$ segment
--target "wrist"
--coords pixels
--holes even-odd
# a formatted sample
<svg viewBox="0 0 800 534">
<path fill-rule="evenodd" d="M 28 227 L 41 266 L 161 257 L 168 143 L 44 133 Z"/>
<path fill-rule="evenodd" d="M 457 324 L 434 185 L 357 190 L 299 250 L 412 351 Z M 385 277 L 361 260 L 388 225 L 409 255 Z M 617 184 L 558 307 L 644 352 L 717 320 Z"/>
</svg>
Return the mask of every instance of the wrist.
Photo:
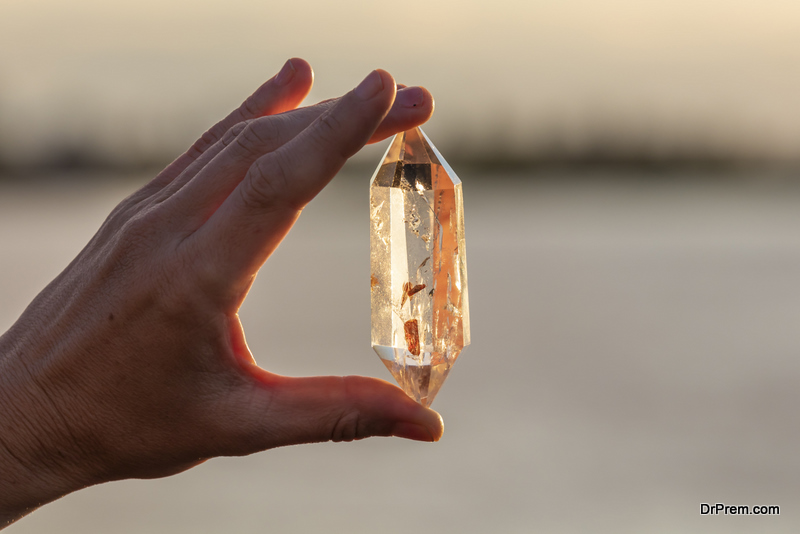
<svg viewBox="0 0 800 534">
<path fill-rule="evenodd" d="M 9 332 L 0 337 L 0 530 L 39 507 L 87 485 L 77 472 L 72 455 L 59 437 L 64 433 L 54 422 L 55 414 L 48 410 L 46 396 L 29 370 L 16 349 L 20 344 L 12 342 L 13 333 Z"/>
</svg>

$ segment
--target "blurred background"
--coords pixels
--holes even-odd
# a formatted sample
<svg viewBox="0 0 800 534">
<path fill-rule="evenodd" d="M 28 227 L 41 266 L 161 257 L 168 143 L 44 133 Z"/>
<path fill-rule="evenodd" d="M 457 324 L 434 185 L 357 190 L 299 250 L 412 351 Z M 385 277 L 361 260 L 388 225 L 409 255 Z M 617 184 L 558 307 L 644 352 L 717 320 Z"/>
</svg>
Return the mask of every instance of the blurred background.
<svg viewBox="0 0 800 534">
<path fill-rule="evenodd" d="M 316 83 L 308 102 L 340 95 L 378 66 L 404 83 L 426 85 L 436 97 L 436 113 L 425 130 L 464 181 L 473 345 L 466 349 L 433 405 L 445 418 L 446 436 L 435 446 L 387 439 L 286 448 L 240 459 L 218 459 L 169 480 L 119 482 L 79 492 L 46 507 L 8 529 L 14 533 L 409 532 L 794 532 L 800 521 L 800 386 L 800 104 L 800 4 L 789 1 L 475 1 L 335 2 L 3 0 L 0 11 L 0 331 L 9 327 L 39 290 L 73 258 L 117 202 L 142 184 L 293 56 L 305 57 L 315 67 Z M 386 143 L 366 148 L 308 208 L 289 238 L 266 264 L 242 311 L 250 346 L 261 366 L 285 375 L 362 374 L 391 379 L 369 346 L 367 189 L 369 177 L 385 151 Z M 700 503 L 780 506 L 780 517 L 702 517 Z"/>
<path fill-rule="evenodd" d="M 405 84 L 425 84 L 437 97 L 437 114 L 428 131 L 453 157 L 527 162 L 589 160 L 649 162 L 696 161 L 798 161 L 800 111 L 794 101 L 800 89 L 800 8 L 792 1 L 768 0 L 757 4 L 743 0 L 667 1 L 608 0 L 524 1 L 409 1 L 391 4 L 351 0 L 286 2 L 157 0 L 106 2 L 99 0 L 4 0 L 0 20 L 0 96 L 2 161 L 8 166 L 55 164 L 131 166 L 168 161 L 198 134 L 278 69 L 287 57 L 302 56 L 315 66 L 317 78 L 310 102 L 340 95 L 376 66 L 387 69 Z"/>
</svg>

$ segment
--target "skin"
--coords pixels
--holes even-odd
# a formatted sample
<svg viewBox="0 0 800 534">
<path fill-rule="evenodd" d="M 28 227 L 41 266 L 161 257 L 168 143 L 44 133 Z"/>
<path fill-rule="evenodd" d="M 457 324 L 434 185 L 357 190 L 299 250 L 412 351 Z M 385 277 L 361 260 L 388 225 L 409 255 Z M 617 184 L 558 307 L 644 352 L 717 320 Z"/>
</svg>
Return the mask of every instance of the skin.
<svg viewBox="0 0 800 534">
<path fill-rule="evenodd" d="M 179 473 L 215 456 L 245 455 L 279 446 L 322 441 L 347 441 L 373 436 L 392 436 L 436 442 L 444 432 L 440 415 L 412 401 L 396 386 L 377 379 L 353 376 L 296 378 L 275 375 L 257 366 L 246 344 L 238 311 L 259 269 L 289 231 L 305 205 L 331 180 L 348 158 L 365 145 L 426 122 L 433 112 L 433 98 L 424 88 L 398 86 L 385 71 L 374 71 L 354 90 L 337 99 L 297 109 L 310 90 L 314 73 L 303 59 L 294 59 L 150 182 L 120 203 L 74 261 L 36 297 L 12 328 L 0 338 L 0 529 L 40 506 L 79 489 L 112 480 L 162 477 Z"/>
</svg>

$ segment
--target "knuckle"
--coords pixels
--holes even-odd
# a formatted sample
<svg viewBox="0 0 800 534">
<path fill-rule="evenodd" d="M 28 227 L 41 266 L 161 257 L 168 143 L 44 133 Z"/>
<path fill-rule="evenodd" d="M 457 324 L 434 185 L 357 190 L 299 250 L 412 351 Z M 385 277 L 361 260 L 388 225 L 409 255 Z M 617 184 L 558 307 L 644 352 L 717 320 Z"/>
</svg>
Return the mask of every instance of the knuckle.
<svg viewBox="0 0 800 534">
<path fill-rule="evenodd" d="M 150 263 L 147 258 L 158 246 L 153 237 L 159 224 L 154 224 L 153 215 L 149 211 L 144 213 L 140 212 L 118 223 L 104 224 L 92 242 L 95 254 L 91 255 L 92 270 L 103 279 L 123 279 L 138 278 L 143 275 L 149 279 L 151 278 Z"/>
<path fill-rule="evenodd" d="M 258 210 L 271 209 L 284 199 L 288 177 L 286 165 L 281 158 L 273 157 L 265 157 L 257 160 L 251 167 L 245 182 L 246 187 L 242 189 L 243 199 L 246 207 Z"/>
<path fill-rule="evenodd" d="M 123 253 L 142 252 L 152 249 L 154 246 L 155 235 L 164 222 L 159 209 L 148 209 L 139 212 L 132 216 L 122 224 L 115 249 Z"/>
<path fill-rule="evenodd" d="M 128 237 L 149 236 L 153 231 L 161 222 L 160 210 L 154 208 L 150 208 L 138 212 L 127 220 L 123 227 L 123 233 Z"/>
<path fill-rule="evenodd" d="M 149 197 L 138 192 L 121 201 L 108 215 L 101 228 L 112 229 L 118 228 L 124 225 L 136 211 L 141 202 Z"/>
<path fill-rule="evenodd" d="M 237 142 L 248 152 L 254 155 L 259 155 L 271 150 L 279 144 L 280 133 L 278 123 L 270 118 L 268 118 L 251 121 L 243 131 Z"/>
<path fill-rule="evenodd" d="M 334 423 L 331 431 L 330 440 L 336 442 L 347 442 L 352 441 L 361 437 L 360 428 L 360 419 L 358 411 L 352 411 L 341 414 Z"/>
<path fill-rule="evenodd" d="M 230 145 L 234 140 L 238 138 L 247 127 L 250 122 L 249 120 L 240 122 L 234 125 L 229 129 L 227 131 L 220 141 L 224 146 Z"/>
<path fill-rule="evenodd" d="M 198 139 L 194 143 L 186 153 L 193 159 L 196 159 L 217 142 L 219 138 L 219 134 L 217 133 L 216 128 L 212 128 L 207 131 Z"/>
<path fill-rule="evenodd" d="M 212 279 L 214 275 L 210 266 L 183 250 L 169 250 L 170 244 L 159 239 L 159 228 L 158 219 L 150 215 L 143 217 L 136 217 L 126 224 L 108 257 L 108 270 L 124 277 L 124 284 L 133 284 L 128 288 L 132 306 L 145 305 L 157 311 L 159 315 L 172 324 L 182 324 L 192 319 L 194 310 L 200 309 L 199 303 L 207 287 L 201 284 Z"/>
<path fill-rule="evenodd" d="M 114 238 L 125 226 L 135 212 L 137 206 L 127 199 L 115 207 L 102 224 L 90 243 L 100 246 L 113 240 Z"/>
</svg>

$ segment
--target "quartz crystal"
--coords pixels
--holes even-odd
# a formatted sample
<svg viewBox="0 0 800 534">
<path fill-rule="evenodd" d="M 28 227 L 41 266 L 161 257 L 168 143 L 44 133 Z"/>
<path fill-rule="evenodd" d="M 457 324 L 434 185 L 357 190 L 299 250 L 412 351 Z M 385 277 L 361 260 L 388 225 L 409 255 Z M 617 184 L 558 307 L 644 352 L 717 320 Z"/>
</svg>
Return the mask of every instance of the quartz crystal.
<svg viewBox="0 0 800 534">
<path fill-rule="evenodd" d="M 370 193 L 371 295 L 372 347 L 406 393 L 424 406 L 430 405 L 463 348 L 470 343 L 462 186 L 459 179 L 429 139 L 418 127 L 395 136 L 371 181 Z"/>
</svg>

